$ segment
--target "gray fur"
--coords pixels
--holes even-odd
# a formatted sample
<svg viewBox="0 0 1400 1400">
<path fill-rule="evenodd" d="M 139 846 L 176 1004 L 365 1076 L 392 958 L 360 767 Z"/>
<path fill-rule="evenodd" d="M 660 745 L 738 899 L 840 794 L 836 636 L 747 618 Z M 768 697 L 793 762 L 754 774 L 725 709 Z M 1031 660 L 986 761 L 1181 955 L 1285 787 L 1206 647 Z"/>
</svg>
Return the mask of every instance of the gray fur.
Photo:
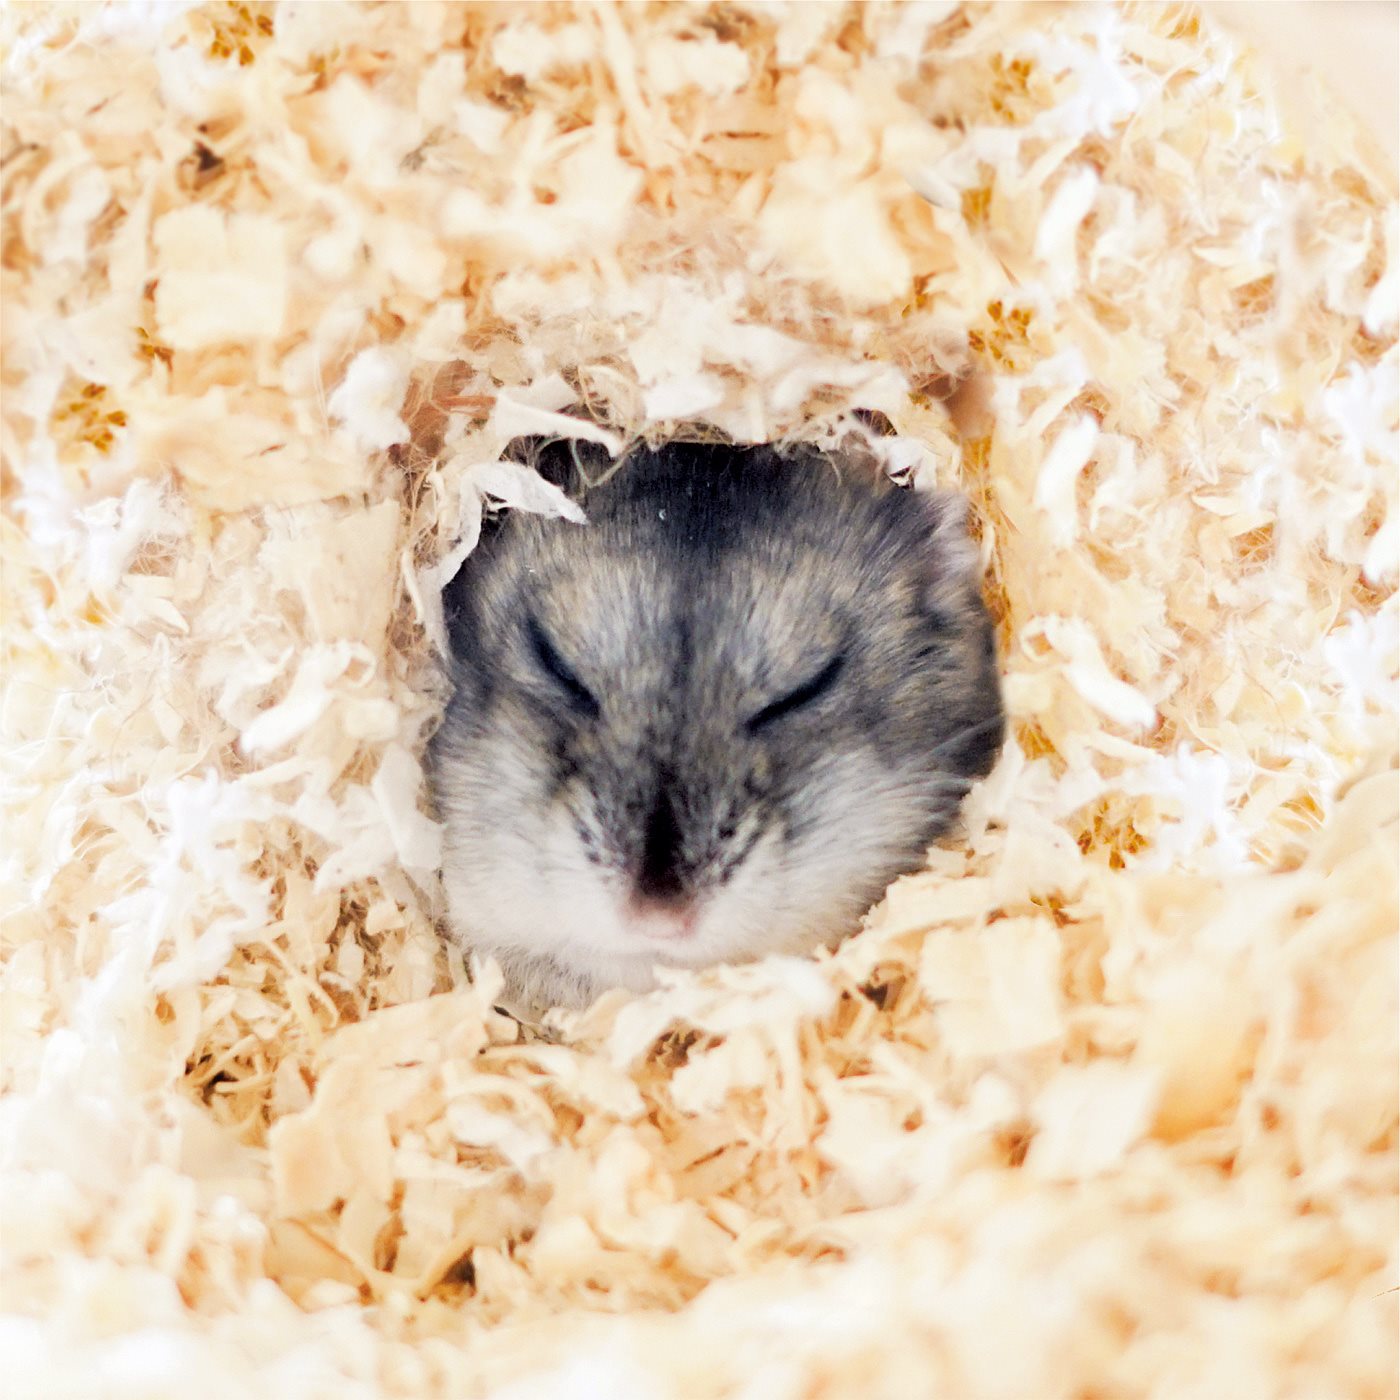
<svg viewBox="0 0 1400 1400">
<path fill-rule="evenodd" d="M 657 963 L 688 966 L 810 948 L 848 932 L 894 877 L 921 865 L 928 845 L 951 825 L 970 780 L 990 770 L 1004 728 L 992 637 L 958 497 L 919 495 L 817 453 L 677 444 L 632 454 L 619 469 L 560 444 L 537 451 L 536 466 L 582 500 L 588 525 L 512 512 L 502 517 L 469 558 L 446 596 L 457 689 L 431 753 L 436 798 L 446 829 L 445 880 L 454 935 L 501 962 L 516 999 L 528 1005 L 582 1005 L 611 985 L 649 987 Z"/>
</svg>

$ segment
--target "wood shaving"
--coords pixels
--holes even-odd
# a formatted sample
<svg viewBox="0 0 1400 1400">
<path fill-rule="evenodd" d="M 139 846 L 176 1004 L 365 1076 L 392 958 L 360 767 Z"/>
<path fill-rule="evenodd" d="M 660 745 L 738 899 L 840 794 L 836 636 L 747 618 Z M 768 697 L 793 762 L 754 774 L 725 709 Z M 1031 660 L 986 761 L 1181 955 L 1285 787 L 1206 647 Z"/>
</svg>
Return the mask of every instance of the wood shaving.
<svg viewBox="0 0 1400 1400">
<path fill-rule="evenodd" d="M 1340 108 L 1305 121 L 1240 42 L 1183 6 L 717 5 L 16 5 L 3 14 L 4 941 L 0 1158 L 7 1393 L 20 1396 L 762 1396 L 1395 1396 L 1397 1328 L 1397 205 L 1394 167 Z M 897 474 L 969 494 L 1005 660 L 1012 740 L 951 839 L 833 954 L 668 976 L 662 988 L 525 1029 L 494 1009 L 495 970 L 465 968 L 437 936 L 439 830 L 426 813 L 420 755 L 443 704 L 437 593 L 495 507 L 564 512 L 567 503 L 500 453 L 513 435 L 544 430 L 624 446 L 677 433 L 863 446 Z"/>
</svg>

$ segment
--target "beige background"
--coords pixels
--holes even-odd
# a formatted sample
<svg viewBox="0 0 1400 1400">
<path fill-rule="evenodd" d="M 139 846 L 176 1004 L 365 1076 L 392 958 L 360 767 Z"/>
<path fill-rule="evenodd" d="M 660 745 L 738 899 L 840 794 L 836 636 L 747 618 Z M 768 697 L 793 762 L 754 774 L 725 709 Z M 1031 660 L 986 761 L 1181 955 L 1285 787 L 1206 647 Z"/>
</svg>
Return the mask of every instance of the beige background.
<svg viewBox="0 0 1400 1400">
<path fill-rule="evenodd" d="M 1270 59 L 1280 74 L 1299 83 L 1309 71 L 1322 79 L 1372 130 L 1394 163 L 1400 156 L 1400 4 L 1395 0 L 1211 0 L 1202 7 L 1218 22 L 1233 28 Z"/>
</svg>

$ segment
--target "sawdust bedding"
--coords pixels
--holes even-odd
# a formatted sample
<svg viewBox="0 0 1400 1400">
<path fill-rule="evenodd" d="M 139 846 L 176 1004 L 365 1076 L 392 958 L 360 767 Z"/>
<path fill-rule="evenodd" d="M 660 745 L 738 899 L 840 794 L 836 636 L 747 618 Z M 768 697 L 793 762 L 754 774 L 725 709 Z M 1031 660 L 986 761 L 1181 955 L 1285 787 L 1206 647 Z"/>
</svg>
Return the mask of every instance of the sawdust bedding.
<svg viewBox="0 0 1400 1400">
<path fill-rule="evenodd" d="M 11 1396 L 244 1396 L 1387 1396 L 1396 1390 L 1396 935 L 1397 211 L 1394 175 L 1335 106 L 1290 119 L 1252 57 L 1187 9 L 736 4 L 696 7 L 218 5 L 12 8 L 4 26 L 5 899 L 2 1351 Z M 860 442 L 895 471 L 971 494 L 999 626 L 1014 736 L 959 833 L 834 955 L 682 975 L 528 1035 L 492 1007 L 498 981 L 444 951 L 420 755 L 443 698 L 434 670 L 437 588 L 472 543 L 485 503 L 551 511 L 558 501 L 499 452 L 518 433 L 594 434 L 613 447 L 705 423 L 737 438 Z"/>
</svg>

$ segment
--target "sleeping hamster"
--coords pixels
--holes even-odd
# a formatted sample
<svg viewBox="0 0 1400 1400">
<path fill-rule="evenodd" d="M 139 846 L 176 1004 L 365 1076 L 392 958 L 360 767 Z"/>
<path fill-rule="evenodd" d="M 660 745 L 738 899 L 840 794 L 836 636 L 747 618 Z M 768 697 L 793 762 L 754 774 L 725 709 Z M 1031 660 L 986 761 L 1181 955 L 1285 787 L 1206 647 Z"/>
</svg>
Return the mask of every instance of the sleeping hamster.
<svg viewBox="0 0 1400 1400">
<path fill-rule="evenodd" d="M 950 825 L 972 780 L 991 769 L 1004 729 L 992 635 L 959 497 L 904 491 L 875 473 L 812 451 L 680 444 L 630 454 L 619 468 L 555 443 L 536 451 L 535 466 L 582 502 L 587 525 L 511 511 L 497 520 L 450 585 L 445 599 L 456 689 L 430 756 L 433 786 L 446 837 L 444 875 L 453 934 L 502 965 L 516 1004 L 581 1006 L 609 987 L 649 988 L 657 965 L 694 966 L 812 948 L 849 932 L 894 877 L 921 866 L 928 845 Z"/>
</svg>

